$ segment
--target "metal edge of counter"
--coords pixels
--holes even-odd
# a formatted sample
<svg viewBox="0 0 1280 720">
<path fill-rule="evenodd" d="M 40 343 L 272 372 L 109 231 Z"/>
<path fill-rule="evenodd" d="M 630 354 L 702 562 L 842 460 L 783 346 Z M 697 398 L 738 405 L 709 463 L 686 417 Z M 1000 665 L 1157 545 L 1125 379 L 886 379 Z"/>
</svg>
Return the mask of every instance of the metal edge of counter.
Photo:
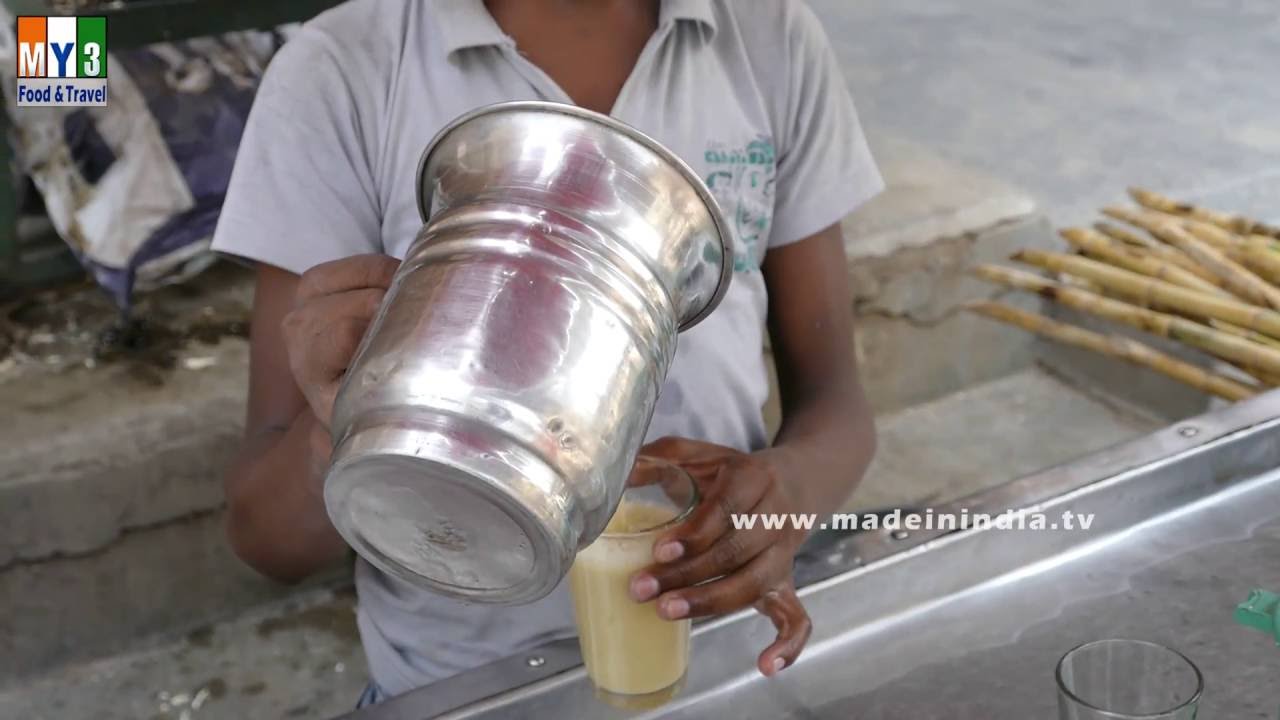
<svg viewBox="0 0 1280 720">
<path fill-rule="evenodd" d="M 1119 525 L 1080 535 L 1071 545 L 1096 540 L 1097 533 L 1113 533 L 1173 509 L 1280 464 L 1280 443 L 1269 442 L 1280 430 L 1280 392 L 1273 392 L 1169 426 L 1157 432 L 1010 482 L 987 491 L 933 508 L 937 512 L 997 513 L 1009 509 L 1044 509 L 1091 498 L 1096 503 L 1138 481 L 1136 496 Z M 354 720 L 421 720 L 438 716 L 470 717 L 547 693 L 581 679 L 585 682 L 576 640 L 569 638 L 472 670 L 345 717 Z M 840 592 L 872 575 L 891 580 L 932 555 L 973 555 L 977 549 L 992 550 L 992 529 L 898 533 L 865 533 L 848 536 L 831 551 L 831 575 L 800 590 L 815 617 L 815 634 L 806 656 L 818 655 L 829 632 L 818 632 L 820 615 Z M 912 598 L 878 597 L 859 610 L 856 622 L 876 622 L 903 612 L 910 603 L 921 604 L 1020 568 L 1019 561 L 1039 562 L 1045 553 L 1065 551 L 1064 541 L 1048 539 L 1000 556 L 980 579 L 951 573 L 913 586 Z M 766 621 L 750 610 L 698 624 L 694 634 L 705 642 L 736 636 L 735 645 Z M 1156 476 L 1184 460 L 1200 460 L 1198 472 L 1169 483 L 1155 483 Z M 692 677 L 685 694 L 668 707 L 678 708 L 705 700 L 706 695 L 723 690 L 719 686 L 699 687 Z M 726 667 L 719 670 L 730 685 L 735 676 Z M 754 673 L 748 661 L 738 675 Z"/>
</svg>

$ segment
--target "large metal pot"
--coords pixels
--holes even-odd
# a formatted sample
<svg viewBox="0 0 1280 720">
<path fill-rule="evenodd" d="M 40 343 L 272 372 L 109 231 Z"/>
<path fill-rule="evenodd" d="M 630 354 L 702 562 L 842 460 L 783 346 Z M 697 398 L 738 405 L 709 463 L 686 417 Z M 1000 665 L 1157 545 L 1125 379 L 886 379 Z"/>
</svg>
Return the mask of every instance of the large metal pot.
<svg viewBox="0 0 1280 720">
<path fill-rule="evenodd" d="M 596 113 L 553 103 L 523 102 L 484 107 L 449 124 L 429 145 L 419 170 L 420 208 L 426 227 L 411 247 L 342 385 L 334 411 L 335 455 L 325 486 L 325 501 L 336 528 L 356 551 L 382 570 L 433 591 L 478 602 L 526 603 L 548 594 L 567 571 L 577 551 L 599 535 L 615 509 L 676 349 L 677 333 L 709 315 L 727 290 L 733 268 L 730 236 L 714 200 L 697 176 L 668 150 L 634 129 Z"/>
</svg>

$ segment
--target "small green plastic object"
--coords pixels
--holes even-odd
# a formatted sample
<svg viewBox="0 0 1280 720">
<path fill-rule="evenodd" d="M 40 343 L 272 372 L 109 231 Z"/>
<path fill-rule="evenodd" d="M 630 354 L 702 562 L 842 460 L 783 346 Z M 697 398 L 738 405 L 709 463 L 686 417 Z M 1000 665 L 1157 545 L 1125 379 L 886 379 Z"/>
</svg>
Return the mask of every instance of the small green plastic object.
<svg viewBox="0 0 1280 720">
<path fill-rule="evenodd" d="M 1234 616 L 1237 623 L 1268 633 L 1274 638 L 1278 646 L 1280 646 L 1280 596 L 1263 590 L 1256 589 L 1251 591 L 1247 600 L 1236 608 Z"/>
</svg>

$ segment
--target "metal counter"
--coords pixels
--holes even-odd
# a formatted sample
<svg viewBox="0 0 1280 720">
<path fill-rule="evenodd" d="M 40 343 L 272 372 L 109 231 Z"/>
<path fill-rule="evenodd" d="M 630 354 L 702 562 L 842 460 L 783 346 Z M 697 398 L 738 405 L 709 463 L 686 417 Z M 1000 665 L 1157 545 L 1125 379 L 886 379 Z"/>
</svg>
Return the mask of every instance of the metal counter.
<svg viewBox="0 0 1280 720">
<path fill-rule="evenodd" d="M 1058 657 L 1079 643 L 1107 637 L 1143 638 L 1172 645 L 1196 662 L 1207 677 L 1201 718 L 1274 718 L 1280 705 L 1280 650 L 1266 636 L 1234 625 L 1231 612 L 1253 587 L 1280 588 L 1280 393 L 1271 393 L 935 510 L 995 513 L 1010 507 L 1045 513 L 1048 522 L 1059 521 L 1064 511 L 1095 516 L 1088 531 L 974 529 L 952 533 L 860 534 L 840 540 L 803 568 L 806 574 L 830 574 L 801 591 L 816 627 L 809 647 L 797 665 L 771 681 L 756 675 L 753 659 L 773 635 L 768 620 L 746 612 L 699 625 L 686 689 L 672 704 L 644 713 L 625 713 L 597 702 L 572 642 L 548 646 L 422 689 L 349 717 L 358 720 L 420 720 L 424 718 L 825 718 L 1053 718 L 1057 710 L 1053 672 Z"/>
</svg>

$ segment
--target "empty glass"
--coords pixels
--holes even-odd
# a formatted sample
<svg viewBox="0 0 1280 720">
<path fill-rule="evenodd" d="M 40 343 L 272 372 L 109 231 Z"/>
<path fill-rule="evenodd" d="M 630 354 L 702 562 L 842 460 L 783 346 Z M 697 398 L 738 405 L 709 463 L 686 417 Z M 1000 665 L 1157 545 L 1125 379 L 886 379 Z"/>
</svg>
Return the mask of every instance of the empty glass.
<svg viewBox="0 0 1280 720">
<path fill-rule="evenodd" d="M 1084 644 L 1066 653 L 1059 662 L 1056 671 L 1060 720 L 1194 720 L 1203 687 L 1203 678 L 1198 668 L 1187 658 L 1177 651 L 1155 643 L 1122 639 L 1107 639 Z"/>
</svg>

